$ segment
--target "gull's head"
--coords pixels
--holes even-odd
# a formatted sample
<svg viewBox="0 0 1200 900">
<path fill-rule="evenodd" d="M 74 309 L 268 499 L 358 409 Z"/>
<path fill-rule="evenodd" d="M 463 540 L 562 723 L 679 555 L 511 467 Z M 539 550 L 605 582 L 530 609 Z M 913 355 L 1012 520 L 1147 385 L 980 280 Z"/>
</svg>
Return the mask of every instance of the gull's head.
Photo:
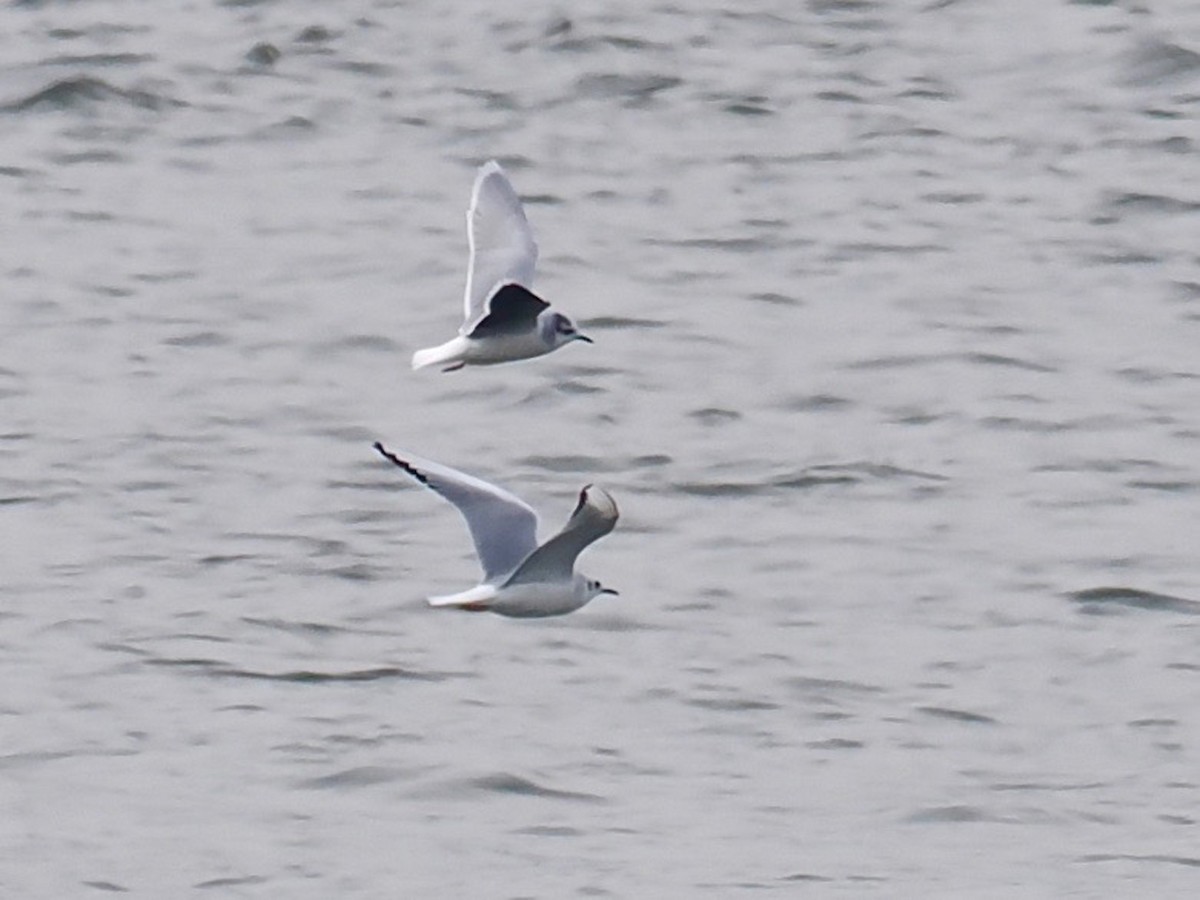
<svg viewBox="0 0 1200 900">
<path fill-rule="evenodd" d="M 601 594 L 619 595 L 618 591 L 614 589 L 605 587 L 597 580 L 587 579 L 586 584 L 586 592 L 589 600 Z"/>
<path fill-rule="evenodd" d="M 555 349 L 566 344 L 577 340 L 589 343 L 593 343 L 591 339 L 579 331 L 568 317 L 560 313 L 546 310 L 541 317 L 540 328 L 543 340 L 551 349 Z"/>
</svg>

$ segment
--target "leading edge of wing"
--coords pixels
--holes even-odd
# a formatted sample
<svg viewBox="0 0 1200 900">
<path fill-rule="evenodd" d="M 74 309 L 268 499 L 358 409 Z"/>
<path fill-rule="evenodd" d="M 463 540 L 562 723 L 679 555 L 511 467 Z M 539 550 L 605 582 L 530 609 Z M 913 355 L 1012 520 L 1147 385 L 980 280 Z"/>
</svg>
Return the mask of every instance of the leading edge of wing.
<svg viewBox="0 0 1200 900">
<path fill-rule="evenodd" d="M 464 297 L 464 334 L 484 313 L 487 299 L 502 282 L 515 282 L 528 286 L 532 284 L 538 253 L 536 242 L 517 193 L 498 162 L 491 160 L 478 170 L 467 215 L 469 254 L 467 282 Z"/>
<path fill-rule="evenodd" d="M 486 580 L 496 579 L 513 571 L 536 549 L 537 514 L 530 506 L 510 492 L 475 477 L 446 466 L 408 454 L 396 454 L 386 449 L 379 441 L 373 445 L 377 452 L 421 483 L 438 493 L 458 509 L 470 531 Z"/>
</svg>

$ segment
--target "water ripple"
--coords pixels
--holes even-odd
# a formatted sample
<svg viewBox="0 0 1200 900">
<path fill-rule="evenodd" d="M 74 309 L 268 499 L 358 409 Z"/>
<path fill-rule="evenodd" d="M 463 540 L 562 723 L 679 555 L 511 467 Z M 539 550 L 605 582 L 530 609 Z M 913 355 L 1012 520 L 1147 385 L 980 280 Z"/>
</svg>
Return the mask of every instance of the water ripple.
<svg viewBox="0 0 1200 900">
<path fill-rule="evenodd" d="M 99 104 L 113 102 L 136 108 L 157 111 L 170 107 L 185 106 L 182 102 L 145 90 L 119 88 L 101 79 L 84 75 L 59 80 L 23 98 L 0 107 L 0 111 L 25 112 L 47 109 L 66 110 L 87 109 Z"/>
<path fill-rule="evenodd" d="M 441 681 L 451 676 L 446 673 L 423 672 L 394 666 L 388 666 L 357 670 L 337 671 L 296 670 L 277 672 L 269 672 L 239 668 L 218 660 L 199 658 L 152 658 L 144 660 L 146 665 L 195 671 L 207 676 L 305 684 L 354 683 L 390 680 L 413 681 Z"/>
<path fill-rule="evenodd" d="M 1070 592 L 1066 596 L 1081 607 L 1081 611 L 1091 614 L 1100 615 L 1127 609 L 1178 613 L 1188 615 L 1200 615 L 1200 601 L 1126 587 L 1099 587 Z"/>
</svg>

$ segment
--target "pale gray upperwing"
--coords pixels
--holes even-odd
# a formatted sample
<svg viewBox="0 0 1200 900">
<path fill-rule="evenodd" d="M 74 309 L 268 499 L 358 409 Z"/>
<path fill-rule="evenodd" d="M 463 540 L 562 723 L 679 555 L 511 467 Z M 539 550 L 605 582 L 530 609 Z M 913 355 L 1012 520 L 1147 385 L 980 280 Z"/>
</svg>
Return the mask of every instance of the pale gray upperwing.
<svg viewBox="0 0 1200 900">
<path fill-rule="evenodd" d="M 464 321 L 459 333 L 468 335 L 481 318 L 487 314 L 487 300 L 501 283 L 511 282 L 531 289 L 538 252 L 531 228 L 526 218 L 519 198 L 500 165 L 492 159 L 478 170 L 467 218 L 470 253 L 467 281 L 464 299 Z"/>
<path fill-rule="evenodd" d="M 536 548 L 537 514 L 526 503 L 505 490 L 449 467 L 407 454 L 392 454 L 377 441 L 373 447 L 384 457 L 455 505 L 467 523 L 483 570 L 485 582 L 495 580 L 515 570 Z"/>
<path fill-rule="evenodd" d="M 619 517 L 619 512 L 614 500 L 607 492 L 589 485 L 581 491 L 577 507 L 563 529 L 528 556 L 506 582 L 505 586 L 570 579 L 574 570 L 575 561 L 581 551 L 593 542 L 612 531 Z"/>
</svg>

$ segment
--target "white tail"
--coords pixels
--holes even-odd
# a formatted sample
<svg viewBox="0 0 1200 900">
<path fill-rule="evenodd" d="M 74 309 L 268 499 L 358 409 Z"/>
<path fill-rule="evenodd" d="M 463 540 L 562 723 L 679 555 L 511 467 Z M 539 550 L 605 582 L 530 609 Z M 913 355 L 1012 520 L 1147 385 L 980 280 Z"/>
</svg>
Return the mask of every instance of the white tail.
<svg viewBox="0 0 1200 900">
<path fill-rule="evenodd" d="M 482 584 L 456 594 L 429 597 L 428 602 L 431 606 L 442 607 L 446 606 L 480 608 L 487 606 L 489 601 L 495 598 L 497 591 L 494 585 Z"/>
<path fill-rule="evenodd" d="M 418 350 L 414 354 L 412 360 L 412 368 L 415 370 L 441 364 L 445 364 L 449 368 L 455 368 L 463 364 L 463 338 L 458 337 L 446 343 L 435 347 Z"/>
</svg>

